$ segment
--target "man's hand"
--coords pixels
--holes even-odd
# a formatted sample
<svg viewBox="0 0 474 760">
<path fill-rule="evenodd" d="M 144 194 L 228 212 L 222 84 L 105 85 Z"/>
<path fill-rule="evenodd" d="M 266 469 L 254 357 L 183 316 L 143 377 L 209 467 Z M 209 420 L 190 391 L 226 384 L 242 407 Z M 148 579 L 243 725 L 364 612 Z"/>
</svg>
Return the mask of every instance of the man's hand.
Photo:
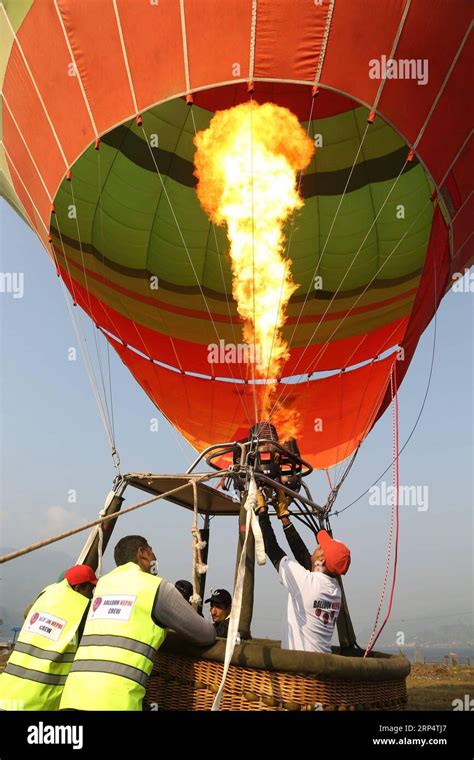
<svg viewBox="0 0 474 760">
<path fill-rule="evenodd" d="M 267 511 L 267 507 L 265 497 L 261 490 L 257 490 L 257 504 L 255 508 L 256 515 Z"/>
<path fill-rule="evenodd" d="M 289 513 L 288 508 L 289 498 L 285 495 L 283 491 L 278 491 L 278 500 L 275 508 L 277 516 L 280 520 L 284 518 L 289 518 Z"/>
</svg>

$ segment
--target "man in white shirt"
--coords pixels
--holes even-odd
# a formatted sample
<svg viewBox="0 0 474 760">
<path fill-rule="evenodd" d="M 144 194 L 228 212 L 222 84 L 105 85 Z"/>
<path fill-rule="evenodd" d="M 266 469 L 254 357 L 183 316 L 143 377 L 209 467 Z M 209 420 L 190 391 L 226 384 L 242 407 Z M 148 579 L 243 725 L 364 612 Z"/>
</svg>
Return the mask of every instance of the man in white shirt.
<svg viewBox="0 0 474 760">
<path fill-rule="evenodd" d="M 279 574 L 280 582 L 288 591 L 287 619 L 282 635 L 282 649 L 330 653 L 332 638 L 341 603 L 341 591 L 337 577 L 347 572 L 350 564 L 350 551 L 346 545 L 331 538 L 325 529 L 317 533 L 318 546 L 311 556 L 289 519 L 289 512 L 279 504 L 278 515 L 284 525 L 286 535 L 298 561 L 289 558 L 278 544 L 270 522 L 266 506 L 262 506 L 257 510 L 264 540 L 266 552 Z"/>
</svg>

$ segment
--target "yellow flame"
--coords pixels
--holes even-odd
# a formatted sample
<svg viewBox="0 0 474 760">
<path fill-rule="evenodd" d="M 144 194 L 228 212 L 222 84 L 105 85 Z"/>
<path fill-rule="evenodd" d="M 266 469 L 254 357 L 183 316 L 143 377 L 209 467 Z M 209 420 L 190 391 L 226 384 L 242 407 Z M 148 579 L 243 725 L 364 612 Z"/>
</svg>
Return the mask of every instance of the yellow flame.
<svg viewBox="0 0 474 760">
<path fill-rule="evenodd" d="M 196 135 L 195 173 L 198 179 L 197 192 L 200 203 L 212 221 L 218 225 L 227 225 L 233 276 L 233 294 L 240 315 L 244 321 L 243 331 L 246 342 L 256 347 L 254 362 L 259 377 L 270 379 L 278 378 L 283 363 L 289 356 L 288 343 L 282 338 L 282 328 L 286 320 L 286 307 L 292 294 L 297 288 L 291 274 L 291 260 L 284 257 L 284 225 L 290 214 L 302 206 L 303 201 L 297 190 L 297 174 L 309 164 L 314 153 L 314 145 L 300 125 L 297 117 L 287 109 L 268 103 L 261 105 L 252 101 L 224 111 L 216 112 L 208 128 Z M 267 397 L 274 392 L 273 385 Z"/>
</svg>

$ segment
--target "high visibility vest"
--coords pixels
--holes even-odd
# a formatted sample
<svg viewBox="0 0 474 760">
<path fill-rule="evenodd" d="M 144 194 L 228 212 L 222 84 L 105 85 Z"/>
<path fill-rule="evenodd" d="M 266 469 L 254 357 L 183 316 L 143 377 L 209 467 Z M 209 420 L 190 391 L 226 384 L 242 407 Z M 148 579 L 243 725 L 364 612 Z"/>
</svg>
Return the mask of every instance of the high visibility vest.
<svg viewBox="0 0 474 760">
<path fill-rule="evenodd" d="M 17 640 L 6 667 L 0 678 L 0 710 L 58 710 L 64 685 L 74 659 L 78 644 L 78 629 L 86 611 L 89 599 L 71 588 L 66 579 L 45 588 L 31 607 Z"/>
<path fill-rule="evenodd" d="M 155 655 L 165 638 L 167 630 L 155 624 L 151 616 L 155 598 L 161 579 L 141 570 L 137 564 L 130 562 L 117 568 L 101 578 L 97 584 L 82 638 L 62 695 L 60 709 L 93 710 L 141 710 L 147 682 L 152 669 Z"/>
</svg>

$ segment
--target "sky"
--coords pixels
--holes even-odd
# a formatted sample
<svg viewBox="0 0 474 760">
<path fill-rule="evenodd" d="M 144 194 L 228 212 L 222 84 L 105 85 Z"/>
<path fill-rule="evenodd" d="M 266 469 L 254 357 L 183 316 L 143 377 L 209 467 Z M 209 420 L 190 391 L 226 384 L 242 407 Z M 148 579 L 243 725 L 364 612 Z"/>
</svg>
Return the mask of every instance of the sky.
<svg viewBox="0 0 474 760">
<path fill-rule="evenodd" d="M 0 464 L 1 548 L 19 548 L 97 517 L 114 477 L 110 450 L 79 351 L 60 282 L 44 249 L 29 228 L 2 199 L 0 203 L 1 239 L 0 272 L 19 273 L 23 278 L 23 296 L 15 299 L 13 292 L 0 292 Z M 415 629 L 472 621 L 473 593 L 473 293 L 449 292 L 438 310 L 434 343 L 434 320 L 426 330 L 399 394 L 400 440 L 403 445 L 415 425 L 427 387 L 434 344 L 435 357 L 428 397 L 417 428 L 400 457 L 400 484 L 418 488 L 418 503 L 400 506 L 400 532 L 397 580 L 391 623 L 378 641 L 382 648 L 397 645 L 401 631 L 408 642 Z M 359 644 L 364 645 L 373 623 L 384 577 L 391 507 L 374 503 L 378 492 L 367 493 L 348 509 L 342 511 L 375 482 L 390 463 L 392 446 L 390 408 L 368 437 L 338 497 L 332 522 L 333 534 L 351 546 L 352 564 L 344 583 Z M 163 418 L 114 353 L 110 350 L 115 434 L 123 472 L 184 473 L 196 454 Z M 111 543 L 132 532 L 145 535 L 156 552 L 161 576 L 173 581 L 191 576 L 192 513 L 161 500 L 118 520 Z M 14 597 L 20 609 L 28 603 L 46 574 L 60 573 L 69 557 L 74 563 L 87 536 L 87 531 L 0 567 L 0 595 Z M 278 638 L 285 609 L 285 595 L 271 562 L 256 569 L 253 636 Z M 236 517 L 212 519 L 207 588 L 232 588 L 237 536 Z M 309 484 L 316 502 L 325 502 L 327 482 L 320 473 L 310 476 Z M 91 355 L 95 355 L 95 336 L 86 316 L 80 313 L 80 321 Z M 124 507 L 143 500 L 143 493 L 129 488 Z M 104 364 L 108 361 L 105 340 L 97 334 Z M 302 535 L 312 549 L 312 535 L 302 527 Z M 105 570 L 113 568 L 110 551 L 105 556 Z M 390 470 L 381 480 L 391 486 Z M 285 549 L 284 539 L 276 524 L 277 536 Z"/>
</svg>

